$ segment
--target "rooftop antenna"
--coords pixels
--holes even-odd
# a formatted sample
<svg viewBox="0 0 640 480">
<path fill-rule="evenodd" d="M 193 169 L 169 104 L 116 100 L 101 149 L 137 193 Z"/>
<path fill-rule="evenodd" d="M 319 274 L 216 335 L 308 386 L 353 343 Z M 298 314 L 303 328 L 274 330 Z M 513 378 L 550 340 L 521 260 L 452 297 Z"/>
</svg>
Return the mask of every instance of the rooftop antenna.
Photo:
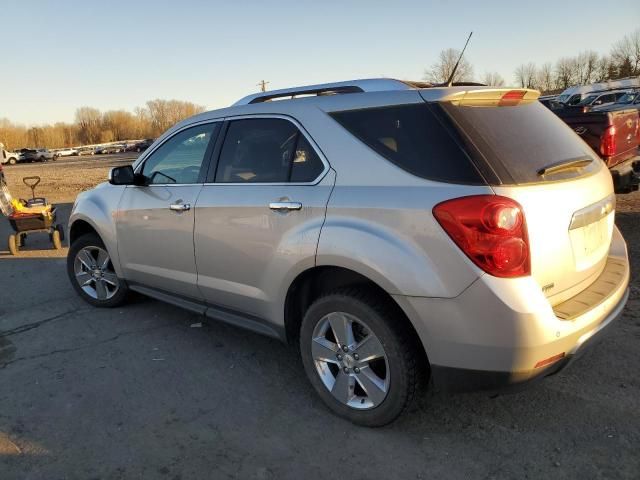
<svg viewBox="0 0 640 480">
<path fill-rule="evenodd" d="M 457 70 L 460 62 L 466 49 L 471 37 L 473 33 L 472 31 L 471 31 L 456 63 L 446 84 L 447 88 L 452 86 L 454 77 Z"/>
</svg>

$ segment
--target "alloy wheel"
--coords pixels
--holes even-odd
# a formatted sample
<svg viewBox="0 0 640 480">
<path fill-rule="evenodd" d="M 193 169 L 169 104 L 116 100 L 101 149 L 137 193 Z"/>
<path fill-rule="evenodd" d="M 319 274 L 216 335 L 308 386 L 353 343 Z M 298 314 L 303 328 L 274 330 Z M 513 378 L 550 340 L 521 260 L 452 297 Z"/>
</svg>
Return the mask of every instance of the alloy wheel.
<svg viewBox="0 0 640 480">
<path fill-rule="evenodd" d="M 340 402 L 352 408 L 361 410 L 374 408 L 383 402 L 388 393 L 390 381 L 390 373 L 387 356 L 381 342 L 364 321 L 350 314 L 342 312 L 333 312 L 321 318 L 314 329 L 311 350 L 316 371 L 328 391 Z"/>
<path fill-rule="evenodd" d="M 82 290 L 92 298 L 103 301 L 111 299 L 118 291 L 120 285 L 108 253 L 103 248 L 95 246 L 87 246 L 77 252 L 74 262 L 74 270 L 75 278 Z"/>
</svg>

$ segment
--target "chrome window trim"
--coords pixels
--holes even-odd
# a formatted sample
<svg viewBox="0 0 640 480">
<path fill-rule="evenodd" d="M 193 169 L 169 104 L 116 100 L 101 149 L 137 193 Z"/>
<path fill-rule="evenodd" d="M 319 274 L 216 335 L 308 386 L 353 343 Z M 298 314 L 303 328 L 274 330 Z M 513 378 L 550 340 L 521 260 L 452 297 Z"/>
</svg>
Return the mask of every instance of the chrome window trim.
<svg viewBox="0 0 640 480">
<path fill-rule="evenodd" d="M 314 180 L 307 182 L 214 182 L 204 182 L 204 186 L 222 185 L 227 186 L 251 185 L 258 186 L 306 186 L 318 184 L 326 175 L 330 168 L 330 164 L 319 147 L 310 135 L 298 120 L 288 115 L 282 114 L 243 114 L 234 116 L 226 116 L 223 121 L 230 121 L 248 119 L 257 119 L 261 118 L 270 119 L 276 118 L 288 121 L 294 125 L 307 140 L 323 164 L 324 168 Z"/>
</svg>

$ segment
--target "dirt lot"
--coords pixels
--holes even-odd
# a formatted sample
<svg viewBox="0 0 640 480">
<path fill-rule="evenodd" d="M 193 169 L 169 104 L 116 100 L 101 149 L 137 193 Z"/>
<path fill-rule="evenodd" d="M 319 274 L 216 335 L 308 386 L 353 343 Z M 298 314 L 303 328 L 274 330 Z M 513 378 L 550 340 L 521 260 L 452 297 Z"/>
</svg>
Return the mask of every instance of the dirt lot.
<svg viewBox="0 0 640 480">
<path fill-rule="evenodd" d="M 640 478 L 640 256 L 640 193 L 619 197 L 617 221 L 629 244 L 633 275 L 630 301 L 623 315 L 584 356 L 561 373 L 523 392 L 495 397 L 484 393 L 446 395 L 431 391 L 424 393 L 409 414 L 382 430 L 358 428 L 331 415 L 310 388 L 296 354 L 278 342 L 220 324 L 205 322 L 201 329 L 191 326 L 203 319 L 173 307 L 140 297 L 117 310 L 95 310 L 79 300 L 68 284 L 64 269 L 64 251 L 53 252 L 45 238 L 29 240 L 28 250 L 16 258 L 7 256 L 3 243 L 8 231 L 7 221 L 0 220 L 0 479 L 78 479 L 347 478 L 351 479 L 490 478 Z M 62 217 L 68 215 L 75 193 L 104 179 L 109 166 L 131 161 L 113 156 L 75 159 L 54 164 L 9 167 L 5 170 L 16 196 L 26 197 L 29 190 L 20 187 L 20 177 L 35 174 L 44 177 L 40 193 L 61 204 Z"/>
</svg>

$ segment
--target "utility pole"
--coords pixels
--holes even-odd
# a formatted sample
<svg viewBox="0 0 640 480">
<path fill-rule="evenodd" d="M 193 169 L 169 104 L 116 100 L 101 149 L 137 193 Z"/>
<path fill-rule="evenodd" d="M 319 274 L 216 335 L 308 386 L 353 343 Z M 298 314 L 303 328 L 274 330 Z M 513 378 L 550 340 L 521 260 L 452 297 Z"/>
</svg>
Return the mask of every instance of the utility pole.
<svg viewBox="0 0 640 480">
<path fill-rule="evenodd" d="M 260 86 L 261 90 L 261 92 L 265 92 L 266 90 L 266 85 L 270 83 L 270 82 L 263 80 L 262 80 L 256 85 Z"/>
</svg>

